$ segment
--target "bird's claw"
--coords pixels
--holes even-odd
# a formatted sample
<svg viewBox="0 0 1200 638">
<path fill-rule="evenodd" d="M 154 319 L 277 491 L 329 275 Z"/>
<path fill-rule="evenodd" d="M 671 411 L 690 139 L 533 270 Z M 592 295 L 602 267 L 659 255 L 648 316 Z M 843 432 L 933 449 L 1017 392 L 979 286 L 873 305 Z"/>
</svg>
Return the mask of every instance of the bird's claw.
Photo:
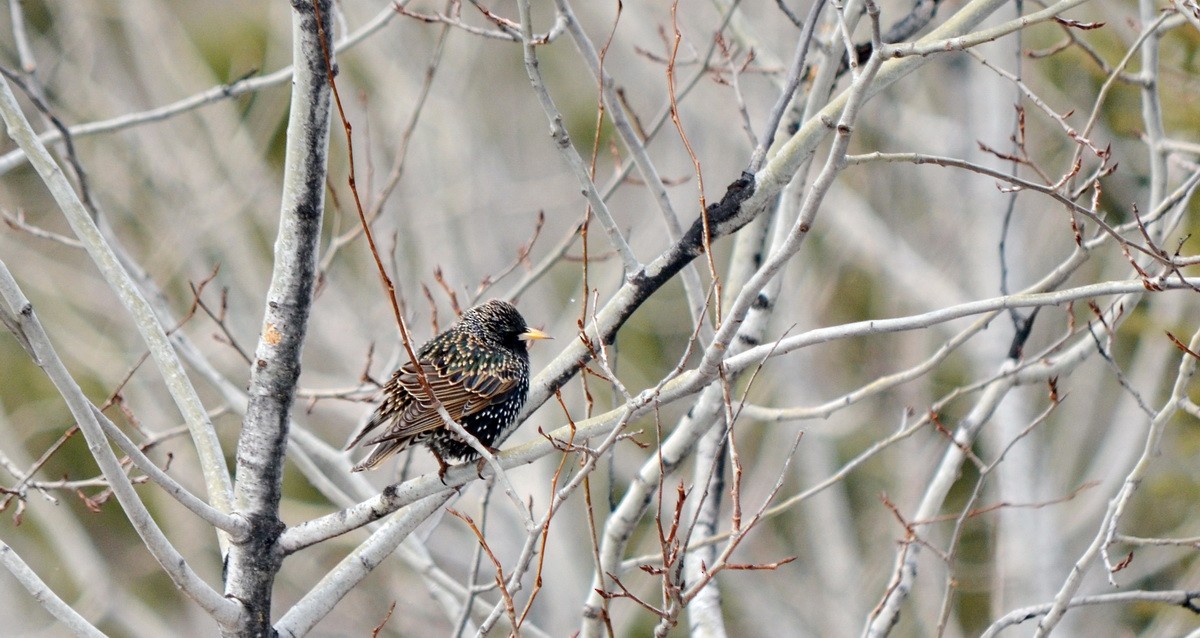
<svg viewBox="0 0 1200 638">
<path fill-rule="evenodd" d="M 476 466 L 477 470 L 477 477 L 482 480 L 484 478 L 482 475 L 482 471 L 488 460 L 482 457 L 478 459 Z M 495 455 L 500 453 L 500 449 L 495 447 L 485 445 L 484 446 L 491 455 Z"/>
<path fill-rule="evenodd" d="M 439 467 L 438 472 L 439 478 L 443 485 L 447 485 L 445 478 L 447 471 L 450 466 L 441 455 L 431 449 L 432 452 Z"/>
</svg>

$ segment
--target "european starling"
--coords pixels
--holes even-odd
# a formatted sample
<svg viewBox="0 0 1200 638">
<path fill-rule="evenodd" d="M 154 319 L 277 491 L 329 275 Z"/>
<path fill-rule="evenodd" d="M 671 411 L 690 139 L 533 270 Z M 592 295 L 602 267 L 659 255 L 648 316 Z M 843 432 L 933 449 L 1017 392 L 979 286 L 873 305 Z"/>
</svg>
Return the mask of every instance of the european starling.
<svg viewBox="0 0 1200 638">
<path fill-rule="evenodd" d="M 501 300 L 492 300 L 467 310 L 458 322 L 423 345 L 417 352 L 425 377 L 437 398 L 452 418 L 487 448 L 509 431 L 526 399 L 529 385 L 528 341 L 550 338 L 546 333 L 527 327 L 524 317 L 510 304 Z M 389 457 L 413 444 L 424 444 L 434 453 L 444 473 L 447 459 L 473 460 L 479 454 L 446 426 L 422 384 L 414 364 L 410 362 L 396 371 L 384 387 L 382 400 L 370 419 L 346 449 L 352 447 L 383 426 L 382 432 L 366 440 L 364 445 L 376 445 L 369 456 L 351 469 L 355 472 L 373 468 Z"/>
</svg>

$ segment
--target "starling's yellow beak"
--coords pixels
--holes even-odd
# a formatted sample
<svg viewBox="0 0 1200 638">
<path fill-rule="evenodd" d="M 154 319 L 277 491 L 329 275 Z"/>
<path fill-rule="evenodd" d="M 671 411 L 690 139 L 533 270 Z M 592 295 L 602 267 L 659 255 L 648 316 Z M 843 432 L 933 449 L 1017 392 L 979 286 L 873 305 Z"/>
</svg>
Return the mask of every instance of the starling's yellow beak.
<svg viewBox="0 0 1200 638">
<path fill-rule="evenodd" d="M 525 332 L 519 335 L 518 339 L 529 342 L 537 340 L 552 339 L 554 338 L 543 331 L 533 328 L 528 328 Z"/>
</svg>

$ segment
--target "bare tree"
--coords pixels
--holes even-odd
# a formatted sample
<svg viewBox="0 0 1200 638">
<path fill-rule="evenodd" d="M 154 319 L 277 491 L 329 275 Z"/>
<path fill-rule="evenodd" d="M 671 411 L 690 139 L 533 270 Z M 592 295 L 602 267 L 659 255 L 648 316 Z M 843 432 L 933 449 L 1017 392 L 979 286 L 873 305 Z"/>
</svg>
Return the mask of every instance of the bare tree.
<svg viewBox="0 0 1200 638">
<path fill-rule="evenodd" d="M 116 635 L 772 635 L 802 636 L 1185 635 L 1198 627 L 1195 403 L 1189 396 L 1200 350 L 1192 224 L 1200 167 L 1195 131 L 1200 10 L 1194 2 L 824 2 L 480 2 L 34 3 L 8 2 L 0 108 L 10 143 L 0 156 L 0 318 L 13 338 L 1 339 L 0 522 L 0 593 L 13 633 Z M 349 473 L 360 451 L 343 451 L 392 372 L 465 309 L 491 296 L 514 300 L 530 323 L 557 337 L 531 349 L 535 372 L 520 428 L 498 454 L 439 473 L 431 454 L 416 448 L 375 473 Z"/>
</svg>

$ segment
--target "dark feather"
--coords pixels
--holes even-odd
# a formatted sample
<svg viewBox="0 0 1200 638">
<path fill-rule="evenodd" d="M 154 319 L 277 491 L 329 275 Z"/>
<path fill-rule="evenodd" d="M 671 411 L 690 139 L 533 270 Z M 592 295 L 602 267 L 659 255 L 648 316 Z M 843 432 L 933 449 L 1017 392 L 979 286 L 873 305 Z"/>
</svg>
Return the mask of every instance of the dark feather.
<svg viewBox="0 0 1200 638">
<path fill-rule="evenodd" d="M 425 344 L 417 353 L 425 379 L 451 418 L 488 446 L 511 428 L 528 392 L 529 362 L 525 340 L 546 337 L 542 332 L 529 330 L 520 314 L 506 302 L 493 300 L 467 311 L 458 322 Z M 424 387 L 413 363 L 409 362 L 394 373 L 384 388 L 382 402 L 346 449 L 362 443 L 376 446 L 368 457 L 354 467 L 354 471 L 372 468 L 396 453 L 415 443 L 426 443 L 439 458 L 474 458 L 474 450 L 447 428 Z"/>
</svg>

